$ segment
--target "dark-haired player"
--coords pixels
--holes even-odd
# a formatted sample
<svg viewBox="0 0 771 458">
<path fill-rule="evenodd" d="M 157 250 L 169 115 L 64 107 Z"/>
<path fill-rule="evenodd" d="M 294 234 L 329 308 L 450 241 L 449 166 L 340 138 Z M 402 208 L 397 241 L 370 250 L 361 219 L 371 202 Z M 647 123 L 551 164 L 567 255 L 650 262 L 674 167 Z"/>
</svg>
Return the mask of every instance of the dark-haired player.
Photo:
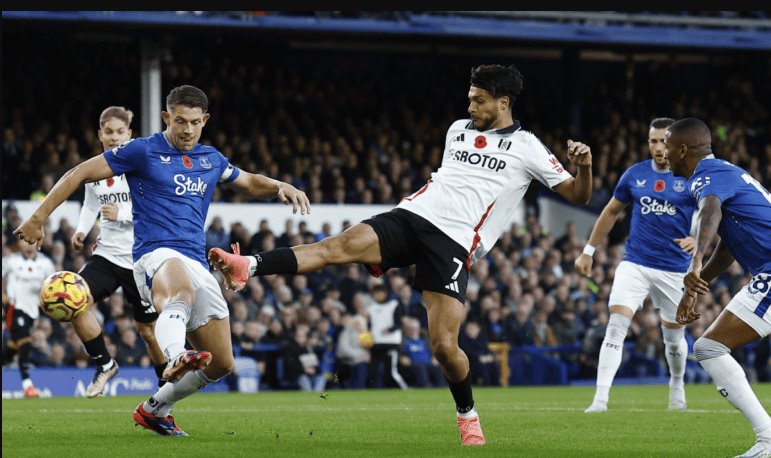
<svg viewBox="0 0 771 458">
<path fill-rule="evenodd" d="M 155 328 L 155 338 L 168 363 L 162 375 L 168 382 L 146 401 L 136 407 L 133 416 L 136 423 L 161 435 L 186 436 L 170 414 L 174 404 L 230 373 L 234 366 L 228 308 L 217 281 L 210 273 L 206 262 L 204 222 L 217 183 L 228 183 L 238 190 L 257 198 L 277 197 L 305 214 L 310 206 L 305 194 L 288 184 L 260 175 L 243 172 L 231 165 L 226 157 L 213 147 L 197 143 L 210 116 L 206 94 L 194 86 L 185 85 L 173 88 L 166 98 L 166 110 L 161 113 L 167 127 L 165 131 L 127 142 L 81 164 L 65 173 L 34 213 L 13 232 L 21 238 L 40 246 L 44 237 L 42 225 L 54 209 L 83 184 L 123 174 L 127 177 L 132 199 L 134 222 L 134 276 L 142 298 L 153 304 L 159 315 Z M 196 350 L 185 351 L 186 337 Z"/>
<path fill-rule="evenodd" d="M 468 94 L 470 119 L 458 120 L 451 125 L 447 133 L 442 165 L 422 188 L 402 200 L 396 208 L 355 225 L 337 236 L 327 238 L 317 243 L 279 249 L 248 256 L 227 253 L 220 249 L 210 249 L 209 259 L 213 266 L 223 271 L 230 287 L 240 290 L 250 275 L 309 273 L 330 264 L 363 263 L 375 277 L 392 267 L 416 265 L 415 287 L 421 290 L 427 309 L 433 354 L 441 364 L 456 404 L 458 425 L 463 445 L 483 445 L 485 440 L 474 405 L 467 355 L 458 347 L 458 335 L 462 320 L 469 267 L 492 248 L 505 228 L 509 228 L 515 207 L 519 204 L 532 180 L 539 180 L 572 203 L 586 205 L 591 195 L 591 153 L 588 145 L 568 140 L 569 159 L 578 166 L 578 176 L 573 178 L 536 136 L 523 129 L 512 113 L 512 107 L 523 86 L 523 76 L 514 66 L 482 65 L 472 69 Z"/>
<path fill-rule="evenodd" d="M 41 285 L 46 278 L 55 272 L 54 264 L 49 257 L 37 252 L 35 245 L 19 240 L 20 251 L 9 255 L 2 259 L 2 276 L 7 282 L 6 293 L 9 303 L 5 316 L 9 334 L 3 350 L 3 365 L 10 363 L 17 353 L 24 398 L 40 397 L 40 392 L 34 385 L 30 377 L 30 370 L 31 333 L 34 322 L 39 316 L 39 296 Z"/>
<path fill-rule="evenodd" d="M 688 349 L 683 325 L 676 323 L 677 305 L 682 294 L 682 283 L 695 247 L 694 239 L 689 236 L 695 204 L 685 188 L 686 178 L 676 176 L 669 170 L 664 143 L 665 129 L 675 121 L 670 118 L 657 118 L 650 123 L 648 141 L 651 158 L 637 163 L 628 169 L 619 180 L 612 197 L 598 218 L 583 253 L 575 262 L 576 270 L 583 275 L 590 275 L 595 247 L 606 237 L 620 214 L 628 205 L 632 206 L 631 226 L 624 257 L 617 267 L 609 300 L 609 318 L 604 339 L 600 350 L 595 397 L 585 413 L 607 412 L 609 391 L 622 359 L 624 341 L 634 313 L 641 308 L 646 297 L 650 296 L 655 308 L 659 309 L 666 357 L 670 373 L 669 409 L 682 410 L 686 408 L 684 377 Z"/>
<path fill-rule="evenodd" d="M 694 345 L 694 354 L 716 385 L 719 393 L 746 417 L 756 436 L 756 443 L 739 457 L 760 458 L 771 456 L 771 418 L 754 393 L 741 366 L 731 355 L 732 350 L 765 337 L 771 334 L 771 206 L 771 193 L 745 170 L 726 161 L 714 157 L 711 148 L 711 131 L 705 123 L 695 118 L 685 118 L 671 125 L 665 136 L 667 155 L 673 172 L 689 179 L 688 190 L 697 202 L 700 213 L 696 232 L 697 248 L 689 271 L 684 279 L 685 291 L 677 311 L 677 323 L 687 324 L 701 317 L 695 310 L 696 294 L 709 294 L 708 284 L 735 261 L 753 275 L 748 284 L 737 293 Z M 702 266 L 703 258 L 716 234 L 720 239 L 708 262 Z"/>
</svg>

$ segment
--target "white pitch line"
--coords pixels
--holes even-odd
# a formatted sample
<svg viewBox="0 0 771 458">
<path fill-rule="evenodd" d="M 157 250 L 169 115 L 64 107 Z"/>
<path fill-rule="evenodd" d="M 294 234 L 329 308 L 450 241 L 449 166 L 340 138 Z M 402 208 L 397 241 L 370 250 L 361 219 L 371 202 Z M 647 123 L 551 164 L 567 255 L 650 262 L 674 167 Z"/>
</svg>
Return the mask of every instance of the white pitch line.
<svg viewBox="0 0 771 458">
<path fill-rule="evenodd" d="M 178 409 L 178 412 L 191 413 L 274 413 L 278 411 L 352 412 L 406 411 L 436 411 L 434 406 L 419 407 L 402 405 L 373 407 L 373 406 L 344 407 L 326 406 L 302 406 L 275 405 L 268 407 L 236 408 L 201 408 L 195 407 Z M 543 407 L 509 406 L 497 404 L 481 407 L 480 411 L 549 412 L 583 412 L 584 407 Z M 45 408 L 36 411 L 43 414 L 52 413 L 92 413 L 96 414 L 117 413 L 127 414 L 132 411 L 125 409 L 55 409 Z M 668 412 L 666 408 L 610 408 L 607 413 L 661 413 Z M 738 414 L 736 409 L 688 409 L 683 411 L 673 412 L 673 414 L 688 413 L 703 413 Z"/>
</svg>

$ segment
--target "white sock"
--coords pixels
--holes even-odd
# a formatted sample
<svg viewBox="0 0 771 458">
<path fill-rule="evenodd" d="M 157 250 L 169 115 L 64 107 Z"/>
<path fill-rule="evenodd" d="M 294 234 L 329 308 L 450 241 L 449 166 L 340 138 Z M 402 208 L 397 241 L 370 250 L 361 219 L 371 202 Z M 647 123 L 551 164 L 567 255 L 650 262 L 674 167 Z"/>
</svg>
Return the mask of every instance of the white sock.
<svg viewBox="0 0 771 458">
<path fill-rule="evenodd" d="M 101 366 L 103 371 L 106 371 L 112 368 L 115 363 L 115 360 L 113 359 L 112 358 L 109 362 Z"/>
<path fill-rule="evenodd" d="M 155 336 L 160 349 L 168 360 L 185 351 L 186 327 L 190 314 L 190 308 L 184 301 L 173 301 L 164 305 L 155 325 Z"/>
<path fill-rule="evenodd" d="M 630 322 L 630 320 L 623 315 L 614 312 L 610 317 L 599 355 L 597 375 L 597 388 L 594 401 L 608 402 L 609 391 L 621 362 L 624 342 Z"/>
<path fill-rule="evenodd" d="M 248 265 L 248 271 L 250 276 L 254 276 L 257 266 L 257 260 L 255 256 L 247 256 L 249 264 Z"/>
<path fill-rule="evenodd" d="M 216 380 L 211 380 L 204 374 L 203 369 L 187 372 L 177 383 L 166 383 L 149 399 L 144 403 L 143 407 L 145 411 L 159 417 L 165 417 L 170 413 L 175 403 L 195 393 L 207 385 L 216 382 Z"/>
<path fill-rule="evenodd" d="M 26 389 L 30 387 L 34 386 L 32 381 L 28 378 L 22 380 L 22 385 L 23 389 Z"/>
<path fill-rule="evenodd" d="M 724 397 L 747 418 L 758 438 L 771 441 L 771 419 L 752 390 L 741 366 L 729 353 L 721 356 L 700 361 L 701 365 L 712 378 L 716 385 L 719 393 Z"/>
<path fill-rule="evenodd" d="M 688 349 L 685 337 L 684 328 L 676 329 L 662 328 L 665 347 L 665 355 L 668 365 L 670 373 L 670 380 L 669 385 L 671 389 L 675 388 L 680 389 L 684 389 L 684 376 Z"/>
<path fill-rule="evenodd" d="M 478 417 L 478 414 L 474 406 L 471 410 L 465 413 L 460 413 L 456 411 L 458 417 L 467 419 L 469 418 L 473 418 Z"/>
</svg>

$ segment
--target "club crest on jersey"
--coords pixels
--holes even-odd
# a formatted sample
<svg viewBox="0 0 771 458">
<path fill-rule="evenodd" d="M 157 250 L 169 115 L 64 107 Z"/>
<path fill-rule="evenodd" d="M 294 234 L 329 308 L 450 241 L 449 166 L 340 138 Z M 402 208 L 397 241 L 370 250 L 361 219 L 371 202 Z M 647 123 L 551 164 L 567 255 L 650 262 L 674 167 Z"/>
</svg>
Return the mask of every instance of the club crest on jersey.
<svg viewBox="0 0 771 458">
<path fill-rule="evenodd" d="M 501 139 L 499 142 L 498 146 L 499 150 L 504 151 L 508 151 L 513 143 L 509 140 Z"/>
<path fill-rule="evenodd" d="M 204 156 L 199 159 L 199 160 L 201 167 L 205 169 L 211 169 L 212 167 L 212 165 L 208 160 L 206 156 Z"/>
<path fill-rule="evenodd" d="M 171 157 L 170 155 L 168 156 L 159 155 L 160 159 L 162 164 L 170 164 L 171 162 Z"/>
<path fill-rule="evenodd" d="M 189 156 L 185 155 L 183 155 L 182 158 L 183 164 L 185 168 L 191 169 L 193 166 L 192 160 L 191 160 Z"/>
<path fill-rule="evenodd" d="M 637 188 L 641 188 L 644 187 L 647 180 L 648 179 L 638 180 L 636 178 L 636 186 Z"/>
<path fill-rule="evenodd" d="M 665 189 L 665 184 L 664 180 L 657 180 L 654 185 L 654 190 L 657 192 L 663 192 Z"/>
<path fill-rule="evenodd" d="M 685 184 L 684 180 L 682 180 L 678 179 L 677 181 L 676 179 L 673 185 L 673 190 L 677 192 L 683 192 L 685 189 Z"/>
<path fill-rule="evenodd" d="M 487 146 L 487 142 L 485 137 L 481 135 L 480 135 L 475 138 L 475 141 L 474 146 L 478 149 L 482 149 L 486 147 Z"/>
</svg>

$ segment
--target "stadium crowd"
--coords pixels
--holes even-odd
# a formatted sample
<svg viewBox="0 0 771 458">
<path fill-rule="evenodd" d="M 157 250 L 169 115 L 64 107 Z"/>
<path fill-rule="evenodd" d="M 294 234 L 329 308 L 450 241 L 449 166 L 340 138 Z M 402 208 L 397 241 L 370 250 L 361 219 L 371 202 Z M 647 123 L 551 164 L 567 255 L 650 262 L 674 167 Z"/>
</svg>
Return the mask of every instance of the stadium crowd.
<svg viewBox="0 0 771 458">
<path fill-rule="evenodd" d="M 214 145 L 240 167 L 284 180 L 306 191 L 312 203 L 395 203 L 421 186 L 441 163 L 446 128 L 464 113 L 469 65 L 408 57 L 392 70 L 397 57 L 352 59 L 342 54 L 313 54 L 249 61 L 226 53 L 217 60 L 196 60 L 201 51 L 180 51 L 163 60 L 164 87 L 195 83 L 209 94 L 212 116 L 202 141 Z M 723 65 L 691 82 L 682 73 L 685 64 L 640 63 L 634 84 L 610 66 L 574 100 L 577 114 L 567 121 L 552 114 L 564 107 L 559 78 L 535 73 L 541 63 L 522 64 L 526 89 L 514 108 L 519 118 L 567 165 L 565 139 L 578 137 L 593 148 L 594 191 L 588 208 L 598 212 L 607 203 L 623 170 L 649 156 L 646 144 L 648 124 L 655 116 L 696 116 L 710 121 L 715 154 L 745 168 L 767 188 L 771 182 L 771 117 L 761 100 L 771 100 L 766 76 Z M 359 335 L 371 326 L 368 310 L 389 299 L 398 299 L 402 314 L 399 371 L 410 387 L 446 384 L 428 350 L 425 313 L 419 294 L 411 288 L 411 269 L 393 269 L 381 280 L 372 279 L 361 265 L 346 265 L 304 275 L 251 278 L 244 292 L 223 291 L 230 307 L 233 343 L 237 354 L 258 360 L 264 387 L 319 389 L 388 385 L 369 363 L 373 352 L 359 345 Z M 569 366 L 571 379 L 593 379 L 607 318 L 607 302 L 615 267 L 622 258 L 626 226 L 618 223 L 605 246 L 598 247 L 591 278 L 583 278 L 573 271 L 573 262 L 587 241 L 571 224 L 559 239 L 538 223 L 537 196 L 544 188 L 536 182 L 527 194 L 527 223 L 510 227 L 487 257 L 472 266 L 467 295 L 467 319 L 459 340 L 470 359 L 474 384 L 498 385 L 501 368 L 489 343 L 574 348 L 550 353 Z M 8 99 L 3 108 L 3 199 L 37 200 L 44 196 L 67 169 L 101 151 L 96 135 L 96 113 L 108 104 L 139 100 L 137 83 L 126 76 L 137 72 L 112 72 L 110 82 L 70 86 L 72 80 L 48 71 L 64 58 L 83 63 L 82 75 L 98 74 L 87 62 L 132 69 L 140 66 L 134 54 L 108 56 L 105 48 L 88 49 L 89 58 L 63 57 L 52 51 L 50 60 L 30 58 L 11 68 L 2 85 Z M 327 225 L 317 234 L 300 225 L 263 221 L 255 234 L 238 225 L 226 228 L 216 217 L 207 230 L 207 248 L 238 242 L 250 252 L 314 242 L 346 228 Z M 151 365 L 122 294 L 116 293 L 95 307 L 111 352 L 120 365 Z M 649 300 L 635 317 L 627 341 L 635 350 L 624 354 L 634 363 L 622 367 L 620 376 L 656 376 L 656 367 L 665 367 L 660 321 Z M 34 364 L 41 366 L 88 366 L 89 358 L 72 328 L 41 316 L 32 335 Z M 702 318 L 688 326 L 689 347 L 750 276 L 734 263 L 700 304 Z M 48 231 L 42 252 L 51 257 L 58 270 L 79 270 L 91 252 L 74 253 L 69 245 L 76 215 Z M 767 340 L 736 356 L 752 379 L 769 381 L 769 345 Z M 3 257 L 15 249 L 13 231 L 21 221 L 11 205 L 3 216 Z M 707 376 L 693 358 L 685 375 L 688 382 L 707 382 Z M 243 198 L 219 189 L 213 201 L 243 202 Z M 26 78 L 41 80 L 14 94 L 10 86 Z M 56 120 L 39 118 L 46 108 L 55 108 Z M 92 247 L 99 230 L 94 228 L 85 246 Z"/>
</svg>

